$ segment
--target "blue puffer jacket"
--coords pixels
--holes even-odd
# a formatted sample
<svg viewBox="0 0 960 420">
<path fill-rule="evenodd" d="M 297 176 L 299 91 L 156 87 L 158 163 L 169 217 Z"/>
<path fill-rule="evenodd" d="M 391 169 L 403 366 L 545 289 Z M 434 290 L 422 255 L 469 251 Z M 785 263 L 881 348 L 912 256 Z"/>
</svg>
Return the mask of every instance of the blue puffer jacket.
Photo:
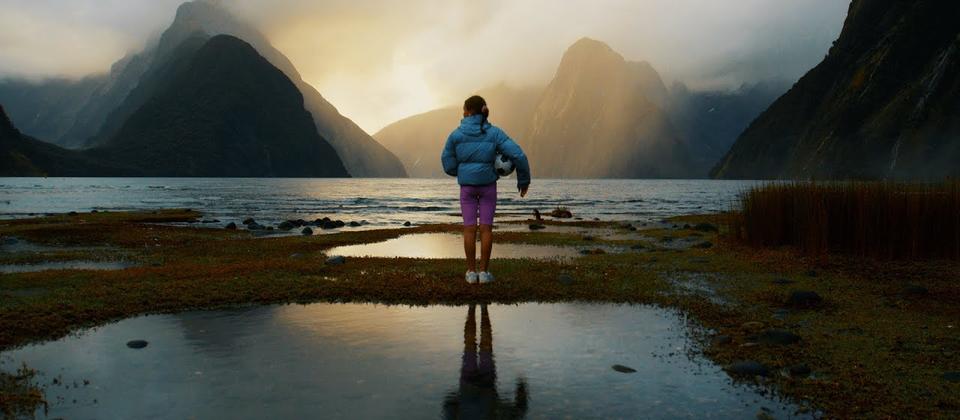
<svg viewBox="0 0 960 420">
<path fill-rule="evenodd" d="M 494 163 L 497 154 L 501 153 L 513 161 L 517 175 L 518 188 L 522 188 L 530 184 L 531 178 L 529 163 L 522 149 L 508 136 L 502 130 L 488 122 L 484 126 L 485 134 L 481 133 L 480 125 L 482 120 L 482 115 L 472 115 L 462 119 L 460 126 L 452 132 L 448 138 L 441 157 L 443 168 L 448 175 L 457 176 L 459 185 L 486 185 L 496 182 L 499 178 L 494 168 Z"/>
</svg>

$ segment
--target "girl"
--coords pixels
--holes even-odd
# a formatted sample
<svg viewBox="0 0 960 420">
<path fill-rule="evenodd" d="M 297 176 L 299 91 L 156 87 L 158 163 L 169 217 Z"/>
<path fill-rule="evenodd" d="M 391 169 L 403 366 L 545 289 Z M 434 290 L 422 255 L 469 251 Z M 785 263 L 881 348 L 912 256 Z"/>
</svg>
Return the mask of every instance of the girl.
<svg viewBox="0 0 960 420">
<path fill-rule="evenodd" d="M 464 102 L 462 120 L 459 127 L 454 130 L 448 138 L 441 157 L 443 168 L 448 175 L 457 177 L 460 188 L 460 201 L 464 224 L 464 246 L 467 263 L 466 281 L 471 284 L 492 282 L 495 278 L 487 271 L 492 248 L 492 229 L 497 197 L 496 183 L 499 177 L 494 167 L 494 162 L 498 152 L 512 160 L 516 169 L 519 193 L 522 198 L 526 195 L 530 182 L 530 170 L 528 160 L 520 147 L 500 129 L 488 122 L 489 108 L 481 96 L 472 96 Z M 476 261 L 476 237 L 478 218 L 481 241 L 481 259 L 478 273 Z"/>
</svg>

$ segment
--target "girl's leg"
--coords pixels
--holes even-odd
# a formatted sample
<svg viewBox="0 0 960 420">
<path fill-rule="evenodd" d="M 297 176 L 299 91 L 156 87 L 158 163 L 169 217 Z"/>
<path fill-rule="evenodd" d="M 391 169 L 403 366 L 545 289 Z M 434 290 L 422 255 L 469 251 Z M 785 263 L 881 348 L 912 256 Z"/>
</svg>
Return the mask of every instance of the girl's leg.
<svg viewBox="0 0 960 420">
<path fill-rule="evenodd" d="M 477 219 L 479 211 L 479 198 L 473 186 L 461 186 L 460 197 L 461 210 L 464 222 L 464 248 L 468 271 L 476 271 L 476 231 Z"/>
<path fill-rule="evenodd" d="M 479 203 L 480 234 L 481 236 L 481 252 L 480 271 L 488 271 L 489 261 L 491 256 L 493 243 L 492 230 L 493 221 L 496 207 L 497 197 L 496 183 L 494 183 L 480 188 Z"/>
</svg>

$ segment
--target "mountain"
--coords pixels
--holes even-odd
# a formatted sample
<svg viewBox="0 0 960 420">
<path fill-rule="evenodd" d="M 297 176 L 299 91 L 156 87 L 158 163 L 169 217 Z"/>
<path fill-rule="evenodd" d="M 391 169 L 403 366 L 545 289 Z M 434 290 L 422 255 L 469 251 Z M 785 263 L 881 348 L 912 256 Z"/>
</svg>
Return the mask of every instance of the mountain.
<svg viewBox="0 0 960 420">
<path fill-rule="evenodd" d="M 195 33 L 172 51 L 166 65 L 153 70 L 152 92 L 129 116 L 111 137 L 87 154 L 136 168 L 145 176 L 274 177 L 345 177 L 349 175 L 334 149 L 318 134 L 311 115 L 304 107 L 303 96 L 291 80 L 244 41 L 228 35 L 219 35 L 208 39 L 204 34 Z"/>
<path fill-rule="evenodd" d="M 376 133 L 373 137 L 401 159 L 408 174 L 413 177 L 446 177 L 438 160 L 444 143 L 452 130 L 458 126 L 462 115 L 462 104 L 457 104 L 409 117 L 391 124 Z M 486 99 L 491 110 L 490 121 L 498 126 L 517 140 L 522 139 L 528 128 L 542 89 L 538 87 L 522 88 L 514 88 L 502 84 L 477 92 Z"/>
<path fill-rule="evenodd" d="M 128 169 L 119 168 L 92 157 L 86 156 L 80 152 L 63 149 L 57 146 L 39 141 L 23 134 L 15 128 L 2 106 L 0 106 L 0 176 L 117 176 L 132 172 Z"/>
<path fill-rule="evenodd" d="M 823 61 L 801 78 L 788 92 L 778 99 L 747 128 L 724 158 L 711 172 L 717 178 L 888 179 L 937 179 L 960 176 L 960 27 L 960 2 L 944 0 L 853 0 L 841 33 Z"/>
<path fill-rule="evenodd" d="M 647 62 L 629 62 L 603 42 L 585 38 L 578 41 L 567 50 L 553 79 L 547 87 L 534 113 L 528 135 L 519 141 L 528 153 L 534 172 L 545 177 L 604 178 L 655 178 L 691 176 L 693 167 L 687 146 L 683 143 L 663 109 L 669 95 L 658 73 Z"/>
<path fill-rule="evenodd" d="M 273 65 L 286 74 L 303 95 L 306 109 L 311 113 L 317 132 L 335 148 L 352 175 L 366 177 L 401 177 L 406 175 L 399 160 L 349 119 L 343 116 L 312 87 L 303 80 L 291 62 L 270 44 L 266 37 L 250 25 L 237 19 L 214 0 L 197 0 L 180 5 L 173 22 L 156 42 L 141 52 L 129 55 L 113 65 L 109 74 L 78 82 L 34 83 L 10 80 L 0 81 L 0 102 L 7 105 L 13 119 L 24 127 L 26 132 L 64 147 L 81 149 L 99 146 L 113 137 L 126 120 L 152 93 L 157 69 L 166 68 L 172 52 L 196 33 L 232 35 L 249 43 Z M 44 101 L 30 99 L 45 91 L 50 92 L 53 99 L 62 102 L 59 107 L 48 107 Z M 58 126 L 51 125 L 43 120 L 59 121 Z M 57 97 L 57 91 L 66 93 Z M 77 94 L 65 94 L 76 90 Z"/>
<path fill-rule="evenodd" d="M 750 84 L 744 84 L 733 90 L 691 90 L 682 82 L 674 82 L 669 91 L 669 100 L 665 110 L 681 138 L 691 145 L 690 151 L 695 169 L 695 175 L 699 177 L 706 176 L 709 172 L 731 147 L 738 137 L 758 115 L 766 109 L 780 96 L 790 88 L 789 82 L 767 81 Z"/>
</svg>

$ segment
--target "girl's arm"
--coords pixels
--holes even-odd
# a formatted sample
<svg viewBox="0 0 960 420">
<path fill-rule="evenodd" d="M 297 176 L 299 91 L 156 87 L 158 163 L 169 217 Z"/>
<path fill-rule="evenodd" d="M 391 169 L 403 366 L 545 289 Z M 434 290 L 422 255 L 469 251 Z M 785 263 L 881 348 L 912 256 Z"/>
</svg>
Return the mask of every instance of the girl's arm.
<svg viewBox="0 0 960 420">
<path fill-rule="evenodd" d="M 454 132 L 449 135 L 441 156 L 441 162 L 445 173 L 451 176 L 457 176 L 458 168 L 458 161 L 456 155 L 455 141 Z"/>
<path fill-rule="evenodd" d="M 498 129 L 497 144 L 497 151 L 512 160 L 516 169 L 517 175 L 518 189 L 523 190 L 530 185 L 531 179 L 531 173 L 529 163 L 525 154 L 518 144 L 513 141 L 504 131 Z"/>
</svg>

